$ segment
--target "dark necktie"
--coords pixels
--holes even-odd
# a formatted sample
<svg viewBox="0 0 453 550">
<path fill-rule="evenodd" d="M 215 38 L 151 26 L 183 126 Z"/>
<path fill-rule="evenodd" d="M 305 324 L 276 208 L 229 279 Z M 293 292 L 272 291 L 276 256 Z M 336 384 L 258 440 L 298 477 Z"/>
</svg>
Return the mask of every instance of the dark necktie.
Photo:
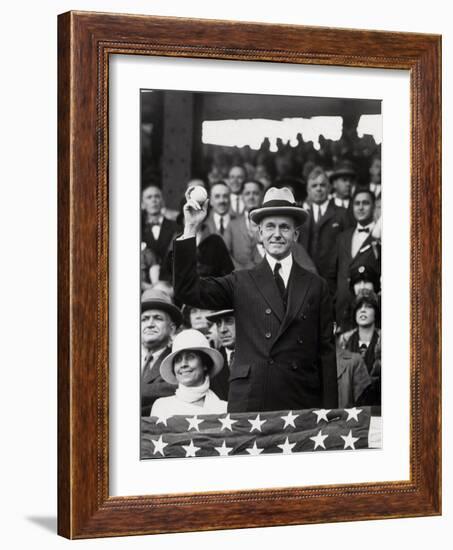
<svg viewBox="0 0 453 550">
<path fill-rule="evenodd" d="M 224 229 L 225 231 L 223 217 L 224 216 L 220 216 L 219 227 L 219 231 L 221 235 L 224 235 Z"/>
<path fill-rule="evenodd" d="M 366 227 L 360 228 L 359 226 L 358 231 L 359 233 L 363 232 L 368 233 L 370 232 L 370 229 Z"/>
<path fill-rule="evenodd" d="M 281 268 L 281 263 L 277 262 L 275 265 L 273 275 L 274 273 L 274 278 L 278 288 L 280 294 L 283 301 L 285 302 L 285 287 L 283 279 L 279 272 Z"/>
<path fill-rule="evenodd" d="M 143 374 L 147 373 L 148 370 L 150 370 L 150 366 L 152 362 L 153 358 L 153 354 L 150 352 L 148 352 L 147 356 L 146 354 L 143 370 Z"/>
</svg>

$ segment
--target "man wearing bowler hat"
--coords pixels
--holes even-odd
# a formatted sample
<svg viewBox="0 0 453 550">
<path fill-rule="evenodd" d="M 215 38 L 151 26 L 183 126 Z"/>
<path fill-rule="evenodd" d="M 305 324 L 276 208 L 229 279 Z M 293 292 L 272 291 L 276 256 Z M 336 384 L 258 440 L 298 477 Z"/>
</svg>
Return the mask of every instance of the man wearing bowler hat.
<svg viewBox="0 0 453 550">
<path fill-rule="evenodd" d="M 357 174 L 353 164 L 347 160 L 343 160 L 336 165 L 330 177 L 330 181 L 334 190 L 333 198 L 335 205 L 347 209 L 350 207 L 350 200 L 353 192 L 354 192 L 357 180 Z"/>
<path fill-rule="evenodd" d="M 295 204 L 294 196 L 288 188 L 270 188 L 265 195 L 262 206 L 250 212 L 250 219 L 259 226 L 259 235 L 265 250 L 265 257 L 259 265 L 251 269 L 236 271 L 224 277 L 199 278 L 196 269 L 196 231 L 206 216 L 207 204 L 200 205 L 189 197 L 184 207 L 185 226 L 183 235 L 174 242 L 175 297 L 182 302 L 195 306 L 216 310 L 233 309 L 236 323 L 235 356 L 230 368 L 228 412 L 287 410 L 324 407 L 333 409 L 338 403 L 335 348 L 333 336 L 332 307 L 326 282 L 321 278 L 305 270 L 295 262 L 291 253 L 291 247 L 298 237 L 298 228 L 306 219 L 307 213 Z"/>
<path fill-rule="evenodd" d="M 236 334 L 235 323 L 234 310 L 229 309 L 214 312 L 206 316 L 207 321 L 215 323 L 220 344 L 219 352 L 222 354 L 224 361 L 224 367 L 216 377 L 212 380 L 211 387 L 214 392 L 223 400 L 228 400 L 229 383 L 230 369 L 234 359 L 235 351 Z"/>
<path fill-rule="evenodd" d="M 165 381 L 160 374 L 160 366 L 163 360 L 171 351 L 172 338 L 177 328 L 182 323 L 182 315 L 179 309 L 173 304 L 171 299 L 165 292 L 155 289 L 149 289 L 144 292 L 141 299 L 141 341 L 142 345 L 141 356 L 141 416 L 149 416 L 153 404 L 156 399 L 174 394 L 174 386 Z"/>
</svg>

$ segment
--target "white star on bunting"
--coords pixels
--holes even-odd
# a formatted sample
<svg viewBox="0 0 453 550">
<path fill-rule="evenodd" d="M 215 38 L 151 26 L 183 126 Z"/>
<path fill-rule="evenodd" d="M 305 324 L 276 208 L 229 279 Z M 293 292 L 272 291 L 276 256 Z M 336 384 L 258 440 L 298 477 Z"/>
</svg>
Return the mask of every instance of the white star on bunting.
<svg viewBox="0 0 453 550">
<path fill-rule="evenodd" d="M 283 416 L 281 417 L 284 421 L 285 423 L 283 428 L 284 430 L 287 426 L 291 426 L 295 428 L 295 425 L 294 420 L 300 415 L 293 415 L 291 410 L 290 410 L 287 416 Z"/>
<path fill-rule="evenodd" d="M 324 441 L 328 436 L 327 434 L 325 435 L 322 434 L 322 430 L 320 430 L 316 436 L 310 437 L 311 440 L 315 442 L 314 450 L 316 450 L 319 446 L 325 449 L 326 449 L 324 442 Z"/>
<path fill-rule="evenodd" d="M 217 419 L 222 423 L 222 426 L 221 431 L 225 429 L 232 431 L 232 425 L 238 421 L 230 418 L 230 414 L 227 414 L 225 418 L 221 418 Z"/>
<path fill-rule="evenodd" d="M 195 429 L 195 430 L 199 431 L 199 424 L 203 422 L 205 420 L 201 419 L 201 420 L 197 418 L 197 415 L 193 416 L 195 417 L 190 418 L 186 418 L 189 424 L 188 431 L 191 429 Z"/>
<path fill-rule="evenodd" d="M 157 421 L 156 420 L 156 425 L 160 423 L 165 424 L 163 425 L 167 426 L 167 421 L 169 417 L 170 419 L 172 415 L 166 415 L 164 413 L 160 415 L 159 414 Z"/>
<path fill-rule="evenodd" d="M 160 453 L 163 457 L 164 455 L 164 449 L 168 444 L 163 442 L 162 438 L 162 434 L 158 440 L 150 440 L 152 441 L 154 445 L 154 449 L 153 454 L 156 455 L 154 454 Z"/>
<path fill-rule="evenodd" d="M 226 446 L 226 442 L 224 439 L 222 446 L 220 447 L 214 447 L 217 452 L 218 452 L 220 456 L 228 456 L 230 452 L 233 448 L 230 448 Z"/>
<path fill-rule="evenodd" d="M 261 425 L 265 423 L 267 421 L 265 420 L 261 421 L 260 419 L 260 415 L 258 414 L 256 418 L 253 420 L 248 419 L 248 421 L 251 425 L 250 432 L 252 432 L 254 430 L 260 431 L 261 433 Z"/>
<path fill-rule="evenodd" d="M 356 438 L 352 436 L 352 431 L 350 430 L 348 435 L 346 436 L 341 436 L 344 441 L 344 449 L 346 449 L 349 447 L 354 450 L 355 450 L 355 445 L 354 447 L 355 442 L 359 440 L 361 438 Z"/>
<path fill-rule="evenodd" d="M 245 450 L 251 455 L 256 456 L 262 453 L 264 449 L 260 448 L 257 447 L 256 441 L 255 440 L 253 447 Z"/>
<path fill-rule="evenodd" d="M 295 448 L 296 443 L 294 443 L 290 444 L 288 438 L 289 437 L 287 437 L 284 443 L 277 446 L 283 450 L 281 451 L 285 454 L 292 454 L 293 452 L 292 450 L 294 446 Z"/>
<path fill-rule="evenodd" d="M 320 410 L 316 410 L 312 411 L 313 413 L 317 415 L 317 422 L 318 424 L 320 420 L 324 420 L 329 423 L 329 419 L 327 418 L 327 414 L 332 411 L 331 410 L 321 409 Z"/>
<path fill-rule="evenodd" d="M 355 408 L 348 409 L 344 408 L 345 412 L 347 412 L 348 416 L 347 421 L 354 419 L 354 420 L 358 421 L 358 416 L 362 411 L 362 409 L 358 409 L 354 407 Z"/>
<path fill-rule="evenodd" d="M 201 448 L 194 446 L 193 441 L 192 439 L 190 442 L 190 445 L 182 445 L 182 446 L 186 452 L 186 457 L 194 457 L 196 456 L 196 452 Z"/>
</svg>

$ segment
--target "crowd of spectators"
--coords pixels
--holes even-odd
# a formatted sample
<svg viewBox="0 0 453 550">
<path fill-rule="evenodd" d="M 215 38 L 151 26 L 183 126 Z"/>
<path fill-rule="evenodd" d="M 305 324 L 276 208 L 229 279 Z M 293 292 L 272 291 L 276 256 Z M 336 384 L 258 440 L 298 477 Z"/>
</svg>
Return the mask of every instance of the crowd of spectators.
<svg viewBox="0 0 453 550">
<path fill-rule="evenodd" d="M 264 253 L 257 229 L 250 219 L 249 212 L 261 206 L 266 189 L 287 187 L 292 191 L 297 204 L 307 210 L 308 216 L 292 249 L 293 258 L 302 267 L 324 278 L 327 282 L 334 307 L 335 331 L 337 342 L 337 363 L 339 406 L 381 405 L 381 342 L 380 319 L 381 237 L 381 171 L 380 148 L 371 136 L 351 136 L 335 141 L 319 138 L 319 149 L 298 135 L 296 147 L 277 141 L 277 151 L 271 152 L 269 140 L 264 140 L 258 152 L 246 147 L 238 149 L 204 146 L 205 171 L 187 182 L 186 191 L 194 186 L 203 186 L 208 193 L 209 213 L 196 237 L 198 273 L 202 276 L 224 276 L 236 269 L 248 269 L 263 261 Z M 228 379 L 227 368 L 234 356 L 234 311 L 219 312 L 196 309 L 184 304 L 174 303 L 172 283 L 172 243 L 182 229 L 182 211 L 165 208 L 162 190 L 157 182 L 144 180 L 142 188 L 141 266 L 142 317 L 142 414 L 149 415 L 155 399 L 171 397 L 176 388 L 161 378 L 160 365 L 170 353 L 175 335 L 191 329 L 201 333 L 210 347 L 221 354 L 226 366 L 223 372 L 211 386 L 217 388 L 216 394 L 222 401 L 227 399 Z M 156 319 L 150 319 L 149 312 L 160 308 L 165 313 L 167 326 L 163 331 L 164 322 L 156 329 Z M 186 200 L 182 195 L 181 206 Z"/>
</svg>

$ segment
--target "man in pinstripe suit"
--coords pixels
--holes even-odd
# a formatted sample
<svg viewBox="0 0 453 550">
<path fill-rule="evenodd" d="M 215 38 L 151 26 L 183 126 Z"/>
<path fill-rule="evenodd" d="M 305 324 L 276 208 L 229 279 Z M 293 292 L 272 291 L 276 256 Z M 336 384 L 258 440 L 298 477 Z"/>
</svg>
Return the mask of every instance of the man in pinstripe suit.
<svg viewBox="0 0 453 550">
<path fill-rule="evenodd" d="M 180 301 L 195 306 L 213 310 L 234 309 L 236 324 L 236 344 L 234 360 L 231 369 L 228 399 L 228 412 L 287 410 L 311 408 L 335 408 L 338 402 L 335 348 L 332 323 L 332 307 L 326 282 L 321 278 L 305 270 L 292 259 L 291 246 L 298 236 L 297 228 L 305 221 L 306 211 L 296 206 L 291 190 L 271 188 L 266 193 L 262 207 L 250 212 L 251 219 L 259 225 L 259 234 L 266 252 L 265 257 L 259 265 L 251 269 L 236 271 L 224 277 L 199 278 L 196 268 L 196 231 L 206 216 L 207 204 L 200 205 L 189 197 L 184 207 L 185 225 L 183 235 L 174 242 L 175 297 Z"/>
</svg>

